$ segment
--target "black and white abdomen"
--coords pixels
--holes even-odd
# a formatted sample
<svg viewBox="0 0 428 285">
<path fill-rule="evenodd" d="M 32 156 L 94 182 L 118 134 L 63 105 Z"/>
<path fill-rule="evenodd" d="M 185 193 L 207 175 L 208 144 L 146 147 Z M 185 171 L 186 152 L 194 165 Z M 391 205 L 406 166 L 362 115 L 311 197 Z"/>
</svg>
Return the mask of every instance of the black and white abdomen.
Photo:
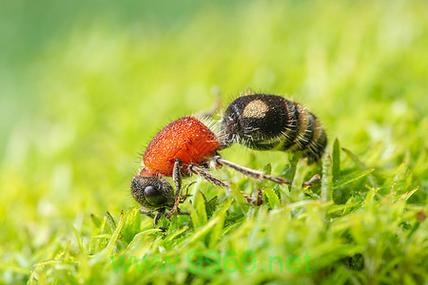
<svg viewBox="0 0 428 285">
<path fill-rule="evenodd" d="M 319 160 L 324 153 L 327 143 L 327 137 L 325 131 L 316 116 L 301 105 L 295 102 L 286 99 L 280 96 L 264 94 L 253 94 L 239 97 L 228 106 L 223 116 L 221 125 L 223 137 L 223 144 L 226 146 L 234 143 L 238 143 L 257 150 L 275 150 L 299 152 L 311 162 Z"/>
</svg>

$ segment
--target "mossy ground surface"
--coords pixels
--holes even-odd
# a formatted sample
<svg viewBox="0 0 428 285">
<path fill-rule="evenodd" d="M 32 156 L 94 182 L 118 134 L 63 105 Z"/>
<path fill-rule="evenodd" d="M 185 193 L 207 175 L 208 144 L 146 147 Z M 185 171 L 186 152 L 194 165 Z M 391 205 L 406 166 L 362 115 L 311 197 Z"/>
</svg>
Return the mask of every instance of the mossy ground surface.
<svg viewBox="0 0 428 285">
<path fill-rule="evenodd" d="M 291 284 L 422 284 L 428 281 L 428 145 L 426 137 L 428 129 L 428 7 L 425 1 L 284 1 L 191 2 L 157 4 L 109 1 L 96 5 L 81 1 L 61 3 L 44 0 L 37 4 L 10 1 L 2 11 L 1 24 L 3 50 L 0 60 L 5 64 L 0 70 L 1 113 L 0 204 L 0 284 L 140 284 L 204 283 Z M 194 176 L 185 180 L 191 195 L 180 207 L 191 215 L 160 220 L 160 228 L 153 228 L 152 219 L 141 215 L 129 189 L 130 181 L 139 166 L 139 155 L 156 132 L 173 119 L 209 109 L 216 100 L 211 91 L 214 85 L 220 87 L 224 105 L 246 90 L 278 94 L 302 103 L 318 116 L 326 128 L 330 142 L 323 163 L 309 166 L 288 153 L 252 151 L 236 145 L 221 152 L 224 157 L 239 164 L 295 179 L 292 186 L 256 181 L 226 169 L 213 170 L 213 174 L 232 183 L 231 194 Z M 248 205 L 241 193 L 256 194 L 261 189 L 264 202 L 261 206 Z M 302 189 L 301 182 L 317 173 L 324 175 L 321 182 Z"/>
</svg>

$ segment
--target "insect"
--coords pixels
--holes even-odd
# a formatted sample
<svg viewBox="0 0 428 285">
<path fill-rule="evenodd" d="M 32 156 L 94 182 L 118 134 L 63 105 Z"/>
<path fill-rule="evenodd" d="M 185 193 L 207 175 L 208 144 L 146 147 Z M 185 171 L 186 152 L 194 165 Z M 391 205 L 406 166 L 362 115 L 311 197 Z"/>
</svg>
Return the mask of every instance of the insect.
<svg viewBox="0 0 428 285">
<path fill-rule="evenodd" d="M 131 184 L 131 192 L 136 201 L 142 205 L 141 212 L 154 218 L 154 225 L 163 213 L 168 217 L 181 212 L 178 205 L 184 200 L 181 194 L 182 178 L 195 174 L 216 185 L 227 189 L 229 185 L 223 181 L 211 175 L 208 170 L 209 166 L 218 167 L 225 166 L 253 178 L 270 180 L 274 182 L 288 184 L 289 181 L 281 177 L 271 175 L 236 164 L 221 157 L 218 152 L 234 143 L 239 143 L 254 149 L 284 149 L 293 148 L 301 152 L 312 161 L 319 159 L 323 153 L 327 140 L 324 132 L 315 116 L 298 104 L 275 95 L 254 94 L 240 97 L 233 101 L 226 110 L 221 123 L 215 122 L 206 116 L 187 116 L 177 119 L 166 126 L 151 140 L 142 157 L 142 167 L 133 178 Z M 166 178 L 171 176 L 174 183 L 175 191 Z"/>
<path fill-rule="evenodd" d="M 302 156 L 308 158 L 309 163 L 318 161 L 324 153 L 327 143 L 327 138 L 326 133 L 320 122 L 316 116 L 300 104 L 275 95 L 259 94 L 253 94 L 239 97 L 230 104 L 225 111 L 221 125 L 226 136 L 224 144 L 229 145 L 233 143 L 238 143 L 257 150 L 278 150 L 285 151 L 300 152 Z"/>
</svg>

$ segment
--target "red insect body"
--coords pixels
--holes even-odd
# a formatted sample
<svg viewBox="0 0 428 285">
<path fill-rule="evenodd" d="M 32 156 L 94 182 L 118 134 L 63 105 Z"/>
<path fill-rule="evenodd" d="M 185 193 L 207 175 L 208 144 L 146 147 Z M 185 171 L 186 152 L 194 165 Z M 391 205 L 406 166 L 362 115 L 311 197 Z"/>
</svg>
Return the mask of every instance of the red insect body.
<svg viewBox="0 0 428 285">
<path fill-rule="evenodd" d="M 161 130 L 150 142 L 143 156 L 144 167 L 139 174 L 145 176 L 153 176 L 159 174 L 167 176 L 172 176 L 174 163 L 177 158 L 181 160 L 184 169 L 191 163 L 198 164 L 202 163 L 214 155 L 219 148 L 220 144 L 215 134 L 203 123 L 195 117 L 187 116 L 174 121 Z"/>
</svg>

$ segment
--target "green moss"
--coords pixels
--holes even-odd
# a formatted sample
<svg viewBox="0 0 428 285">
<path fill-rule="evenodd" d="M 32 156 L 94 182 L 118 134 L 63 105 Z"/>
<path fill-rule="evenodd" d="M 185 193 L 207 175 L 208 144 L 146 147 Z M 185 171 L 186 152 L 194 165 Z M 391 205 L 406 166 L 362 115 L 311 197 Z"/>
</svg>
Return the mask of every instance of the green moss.
<svg viewBox="0 0 428 285">
<path fill-rule="evenodd" d="M 427 110 L 428 26 L 426 5 L 420 1 L 296 1 L 243 2 L 229 6 L 225 3 L 199 4 L 187 2 L 186 11 L 172 7 L 164 13 L 143 12 L 140 20 L 129 2 L 116 13 L 130 16 L 126 21 L 108 17 L 114 9 L 88 7 L 91 17 L 73 18 L 67 9 L 60 9 L 73 24 L 28 29 L 28 33 L 40 33 L 36 50 L 18 64 L 26 81 L 20 82 L 17 71 L 13 83 L 23 85 L 9 92 L 1 111 L 9 123 L 0 125 L 5 154 L 0 158 L 2 194 L 0 205 L 0 283 L 60 284 L 123 283 L 222 283 L 367 284 L 417 284 L 428 280 L 428 224 L 427 220 L 428 178 Z M 319 117 L 327 129 L 330 145 L 322 164 L 308 166 L 294 156 L 284 153 L 251 151 L 238 146 L 222 151 L 224 157 L 240 164 L 266 170 L 296 180 L 290 187 L 255 181 L 227 169 L 214 170 L 213 174 L 232 183 L 232 192 L 228 193 L 195 177 L 187 179 L 184 184 L 198 181 L 189 187 L 190 196 L 181 206 L 191 214 L 160 220 L 159 228 L 153 228 L 151 219 L 141 215 L 129 189 L 130 180 L 139 166 L 139 156 L 153 135 L 169 121 L 183 115 L 208 110 L 215 100 L 210 90 L 215 86 L 220 86 L 224 105 L 246 89 L 286 95 L 305 105 Z M 262 190 L 265 203 L 259 206 L 249 205 L 242 194 L 255 195 Z M 318 173 L 323 174 L 321 181 L 310 188 L 302 188 L 300 183 Z M 22 25 L 30 25 L 39 15 L 29 13 Z M 16 45 L 34 43 L 34 38 L 11 41 Z M 0 68 L 1 81 L 10 77 Z M 19 110 L 27 112 L 21 118 Z"/>
</svg>

